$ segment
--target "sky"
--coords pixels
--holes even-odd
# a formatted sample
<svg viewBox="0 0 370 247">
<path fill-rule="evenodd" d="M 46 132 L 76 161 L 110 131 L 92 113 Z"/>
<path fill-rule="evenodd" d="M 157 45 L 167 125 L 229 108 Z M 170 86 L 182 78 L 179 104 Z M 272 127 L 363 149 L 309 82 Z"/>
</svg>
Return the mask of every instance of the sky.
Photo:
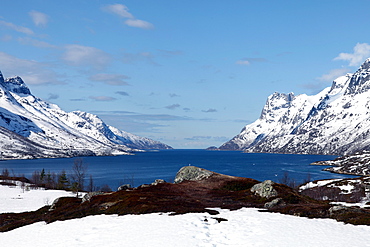
<svg viewBox="0 0 370 247">
<path fill-rule="evenodd" d="M 210 146 L 219 146 L 239 133 L 244 126 L 258 119 L 268 96 L 275 92 L 312 95 L 329 86 L 334 79 L 349 72 L 353 73 L 370 55 L 370 33 L 368 29 L 368 13 L 370 1 L 319 0 L 303 1 L 198 0 L 177 1 L 169 0 L 62 0 L 49 1 L 39 0 L 14 0 L 2 2 L 0 17 L 0 69 L 5 77 L 21 76 L 34 95 L 59 106 L 66 111 L 79 110 L 96 114 L 108 124 L 128 132 L 163 142 L 175 148 L 206 148 Z"/>
</svg>

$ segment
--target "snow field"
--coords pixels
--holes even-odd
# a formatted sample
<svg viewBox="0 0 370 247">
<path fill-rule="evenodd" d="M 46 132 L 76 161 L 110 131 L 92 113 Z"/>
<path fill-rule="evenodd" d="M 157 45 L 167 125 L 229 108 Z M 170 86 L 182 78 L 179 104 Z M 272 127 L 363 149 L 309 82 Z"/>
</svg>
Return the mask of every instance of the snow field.
<svg viewBox="0 0 370 247">
<path fill-rule="evenodd" d="M 271 246 L 283 247 L 296 246 L 306 247 L 317 246 L 334 246 L 338 247 L 345 246 L 370 246 L 367 240 L 370 233 L 370 227 L 347 225 L 328 219 L 309 219 L 278 214 L 258 212 L 258 209 L 250 208 L 245 208 L 235 211 L 216 209 L 221 213 L 215 217 L 229 219 L 220 223 L 206 213 L 193 213 L 184 215 L 170 216 L 166 214 L 126 215 L 127 216 L 107 215 L 91 216 L 80 219 L 56 222 L 47 225 L 41 222 L 20 228 L 4 233 L 0 233 L 0 241 L 3 246 L 36 246 L 40 247 L 47 246 L 125 246 L 136 247 L 149 246 L 153 247 L 160 246 L 177 246 L 181 247 L 208 246 L 245 246 L 262 247 Z"/>
<path fill-rule="evenodd" d="M 254 208 L 244 208 L 234 211 L 223 209 L 216 209 L 220 214 L 212 216 L 207 213 L 193 213 L 182 215 L 171 216 L 166 213 L 160 213 L 141 215 L 127 215 L 123 216 L 111 215 L 99 215 L 64 221 L 59 221 L 49 224 L 40 222 L 25 226 L 8 232 L 0 233 L 0 246 L 10 246 L 14 247 L 33 246 L 37 247 L 52 246 L 87 246 L 92 247 L 97 246 L 143 247 L 141 246 L 160 247 L 167 246 L 171 247 L 220 246 L 288 247 L 293 246 L 308 247 L 317 246 L 324 247 L 328 246 L 345 247 L 363 247 L 370 246 L 368 239 L 370 232 L 370 226 L 360 226 L 348 225 L 329 219 L 311 219 L 274 213 L 260 212 Z M 70 192 L 46 190 L 30 191 L 22 192 L 20 187 L 14 187 L 0 186 L 0 208 L 1 212 L 29 211 L 45 205 L 45 198 L 52 200 L 59 196 L 70 195 Z M 228 219 L 219 223 L 215 218 Z M 16 199 L 19 195 L 23 199 Z"/>
<path fill-rule="evenodd" d="M 32 189 L 27 191 L 26 187 L 22 188 L 21 186 L 21 182 L 17 181 L 17 186 L 12 187 L 6 186 L 0 186 L 0 213 L 12 212 L 16 213 L 28 211 L 33 211 L 38 209 L 46 205 L 51 205 L 56 198 L 63 197 L 72 197 L 76 196 L 74 193 L 66 191 L 60 190 L 45 190 L 42 188 L 36 190 Z M 16 183 L 12 181 L 10 182 Z"/>
</svg>

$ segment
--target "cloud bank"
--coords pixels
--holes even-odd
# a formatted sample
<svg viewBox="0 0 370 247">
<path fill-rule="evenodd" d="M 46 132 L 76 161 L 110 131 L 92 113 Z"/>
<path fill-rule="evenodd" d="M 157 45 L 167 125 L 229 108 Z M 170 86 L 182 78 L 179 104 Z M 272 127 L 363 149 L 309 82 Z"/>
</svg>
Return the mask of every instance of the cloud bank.
<svg viewBox="0 0 370 247">
<path fill-rule="evenodd" d="M 355 47 L 353 49 L 353 53 L 341 53 L 333 60 L 340 60 L 349 61 L 349 66 L 358 66 L 362 64 L 366 59 L 370 57 L 370 45 L 366 43 L 357 43 Z"/>
</svg>

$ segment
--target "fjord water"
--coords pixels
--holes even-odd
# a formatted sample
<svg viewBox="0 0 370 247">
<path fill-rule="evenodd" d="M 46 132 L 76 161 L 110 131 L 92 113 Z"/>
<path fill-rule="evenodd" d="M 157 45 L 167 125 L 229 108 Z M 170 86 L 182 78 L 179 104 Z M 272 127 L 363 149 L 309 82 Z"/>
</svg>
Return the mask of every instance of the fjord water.
<svg viewBox="0 0 370 247">
<path fill-rule="evenodd" d="M 309 164 L 315 161 L 334 159 L 336 156 L 314 155 L 244 153 L 238 151 L 225 151 L 191 150 L 167 150 L 140 152 L 134 155 L 112 156 L 82 157 L 83 161 L 87 166 L 87 173 L 86 180 L 91 173 L 96 186 L 108 185 L 114 190 L 120 185 L 126 183 L 132 183 L 136 186 L 147 183 L 151 183 L 156 179 L 163 179 L 168 182 L 172 182 L 178 170 L 183 166 L 192 165 L 227 175 L 247 177 L 262 181 L 268 179 L 278 182 L 287 173 L 290 179 L 294 179 L 297 183 L 301 183 L 309 177 L 312 180 L 334 178 L 344 178 L 350 176 L 322 171 L 324 167 L 320 166 L 310 166 Z M 56 159 L 16 160 L 0 161 L 0 170 L 6 168 L 16 175 L 22 174 L 30 178 L 33 172 L 43 170 L 58 173 L 64 170 L 68 173 L 71 173 L 73 163 L 76 158 L 60 158 Z"/>
</svg>

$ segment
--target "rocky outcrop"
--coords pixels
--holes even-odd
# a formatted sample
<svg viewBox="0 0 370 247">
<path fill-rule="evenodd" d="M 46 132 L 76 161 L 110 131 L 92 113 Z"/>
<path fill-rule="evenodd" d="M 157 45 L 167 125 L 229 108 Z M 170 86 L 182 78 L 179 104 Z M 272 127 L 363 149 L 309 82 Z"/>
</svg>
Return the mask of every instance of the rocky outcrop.
<svg viewBox="0 0 370 247">
<path fill-rule="evenodd" d="M 153 186 L 155 186 L 162 183 L 165 183 L 165 180 L 161 179 L 157 179 L 152 183 L 150 184 Z"/>
<path fill-rule="evenodd" d="M 93 191 L 95 192 L 90 192 L 84 195 L 82 199 L 82 203 L 88 201 L 90 201 L 92 197 L 99 195 L 105 194 L 104 192 L 100 191 Z"/>
<path fill-rule="evenodd" d="M 240 150 L 255 153 L 284 153 L 307 154 L 324 154 L 341 155 L 350 154 L 364 150 L 370 150 L 370 100 L 368 96 L 370 92 L 370 58 L 353 74 L 348 74 L 335 79 L 331 86 L 325 89 L 316 95 L 274 93 L 268 97 L 259 119 L 243 128 L 239 134 L 221 146 L 220 150 Z"/>
<path fill-rule="evenodd" d="M 364 204 L 370 200 L 370 177 L 361 177 L 342 179 L 337 179 L 319 180 L 311 182 L 301 185 L 299 189 L 301 194 L 306 195 L 317 200 L 328 200 L 338 202 L 356 203 L 360 203 Z"/>
<path fill-rule="evenodd" d="M 205 169 L 196 167 L 194 166 L 186 166 L 184 167 L 183 167 L 178 171 L 174 180 L 174 183 L 180 183 L 184 181 L 197 181 L 201 180 L 206 179 L 213 175 L 214 173 Z"/>
<path fill-rule="evenodd" d="M 270 209 L 278 207 L 282 207 L 286 206 L 286 204 L 282 198 L 278 198 L 274 199 L 270 202 L 265 203 L 264 207 L 268 209 Z"/>
<path fill-rule="evenodd" d="M 255 193 L 255 195 L 258 195 L 262 197 L 267 198 L 275 197 L 279 194 L 278 193 L 274 188 L 273 185 L 276 184 L 272 181 L 270 180 L 266 180 L 263 182 L 255 185 L 251 188 L 251 192 Z"/>
<path fill-rule="evenodd" d="M 117 191 L 126 190 L 131 188 L 131 184 L 124 184 L 120 186 L 119 186 L 117 190 Z"/>
<path fill-rule="evenodd" d="M 342 156 L 335 159 L 334 160 L 320 161 L 312 163 L 311 165 L 315 165 L 332 166 L 323 170 L 335 173 L 354 175 L 363 176 L 370 176 L 370 151 L 363 151 L 350 155 Z"/>
</svg>

